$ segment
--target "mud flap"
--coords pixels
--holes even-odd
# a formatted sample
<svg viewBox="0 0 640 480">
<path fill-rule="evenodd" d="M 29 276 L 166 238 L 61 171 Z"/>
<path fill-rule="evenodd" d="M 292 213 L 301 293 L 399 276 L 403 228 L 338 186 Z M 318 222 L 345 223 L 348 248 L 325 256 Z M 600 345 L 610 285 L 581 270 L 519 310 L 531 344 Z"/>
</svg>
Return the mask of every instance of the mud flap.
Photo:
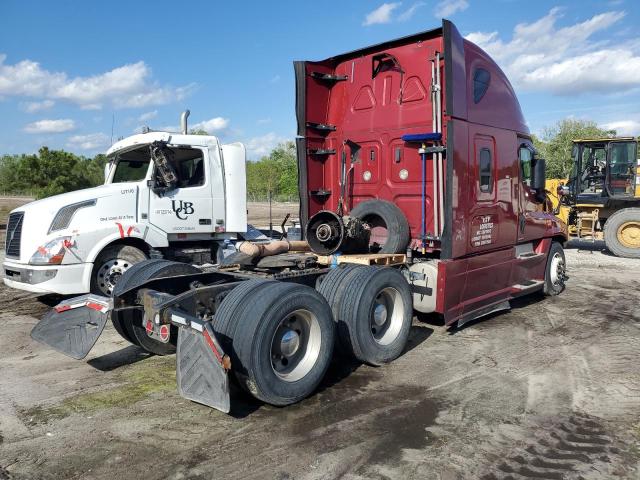
<svg viewBox="0 0 640 480">
<path fill-rule="evenodd" d="M 223 354 L 218 346 L 211 328 L 206 324 L 202 332 L 184 327 L 179 328 L 177 351 L 177 381 L 179 394 L 187 399 L 206 405 L 226 413 L 230 412 L 230 400 L 228 370 L 224 367 Z"/>
<path fill-rule="evenodd" d="M 85 358 L 102 332 L 109 316 L 110 298 L 93 295 L 84 295 L 63 301 L 47 313 L 37 325 L 31 330 L 31 337 L 35 340 L 51 347 L 59 352 L 78 360 Z"/>
</svg>

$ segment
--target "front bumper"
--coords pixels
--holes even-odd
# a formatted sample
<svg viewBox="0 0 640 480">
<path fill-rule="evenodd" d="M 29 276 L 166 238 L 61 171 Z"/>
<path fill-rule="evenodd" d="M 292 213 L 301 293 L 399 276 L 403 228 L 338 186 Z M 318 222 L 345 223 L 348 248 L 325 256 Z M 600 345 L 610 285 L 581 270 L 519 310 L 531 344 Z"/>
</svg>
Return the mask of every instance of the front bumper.
<svg viewBox="0 0 640 480">
<path fill-rule="evenodd" d="M 66 265 L 44 266 L 27 265 L 6 260 L 3 265 L 4 284 L 10 287 L 34 293 L 48 294 L 52 293 L 65 295 L 74 294 L 88 293 L 90 278 L 93 267 L 93 263 L 86 263 Z"/>
</svg>

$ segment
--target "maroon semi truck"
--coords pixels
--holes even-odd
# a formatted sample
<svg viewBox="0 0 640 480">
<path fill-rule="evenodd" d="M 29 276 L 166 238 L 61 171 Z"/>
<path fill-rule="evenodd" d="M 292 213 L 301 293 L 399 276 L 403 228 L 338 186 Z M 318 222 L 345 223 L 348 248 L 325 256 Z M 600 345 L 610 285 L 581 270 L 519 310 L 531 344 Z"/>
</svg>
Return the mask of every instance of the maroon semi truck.
<svg viewBox="0 0 640 480">
<path fill-rule="evenodd" d="M 311 395 L 323 377 L 335 350 L 368 364 L 381 365 L 400 356 L 406 345 L 414 312 L 440 314 L 451 327 L 507 307 L 512 298 L 539 291 L 552 296 L 564 290 L 566 226 L 545 208 L 544 159 L 538 159 L 517 99 L 507 77 L 484 51 L 462 38 L 453 24 L 444 20 L 442 27 L 316 62 L 295 62 L 300 211 L 310 252 L 295 251 L 286 240 L 268 245 L 244 245 L 217 267 L 198 267 L 157 259 L 136 264 L 123 275 L 110 298 L 89 295 L 62 302 L 35 327 L 31 336 L 74 358 L 85 358 L 109 319 L 124 338 L 150 352 L 162 355 L 177 352 L 177 386 L 182 396 L 227 412 L 231 409 L 230 380 L 260 400 L 276 405 L 287 405 Z M 364 260 L 381 265 L 358 265 Z"/>
</svg>

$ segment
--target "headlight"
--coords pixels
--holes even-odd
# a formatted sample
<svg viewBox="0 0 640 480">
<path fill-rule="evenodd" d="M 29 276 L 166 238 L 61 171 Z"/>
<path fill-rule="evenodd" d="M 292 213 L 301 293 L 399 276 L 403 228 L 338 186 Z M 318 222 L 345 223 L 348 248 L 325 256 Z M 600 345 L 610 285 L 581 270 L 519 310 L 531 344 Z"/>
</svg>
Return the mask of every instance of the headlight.
<svg viewBox="0 0 640 480">
<path fill-rule="evenodd" d="M 56 214 L 50 226 L 48 233 L 63 229 L 69 226 L 76 211 L 82 208 L 93 206 L 96 204 L 96 199 L 91 199 L 62 207 Z"/>
<path fill-rule="evenodd" d="M 50 241 L 44 245 L 39 247 L 29 260 L 29 263 L 33 265 L 57 265 L 61 264 L 67 249 L 74 245 L 74 243 L 71 237 L 67 236 L 63 237 L 59 237 Z"/>
</svg>

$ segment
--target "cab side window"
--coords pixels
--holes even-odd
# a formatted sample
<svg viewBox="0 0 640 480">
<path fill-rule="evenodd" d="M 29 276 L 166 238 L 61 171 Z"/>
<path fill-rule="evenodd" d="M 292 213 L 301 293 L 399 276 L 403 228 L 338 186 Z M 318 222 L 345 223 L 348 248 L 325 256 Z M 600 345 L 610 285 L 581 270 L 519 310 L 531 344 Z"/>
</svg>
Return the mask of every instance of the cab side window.
<svg viewBox="0 0 640 480">
<path fill-rule="evenodd" d="M 174 188 L 187 188 L 201 186 L 205 184 L 205 165 L 203 153 L 201 150 L 194 148 L 182 148 L 168 148 L 167 156 L 169 162 L 175 171 L 177 177 L 177 181 Z M 155 174 L 158 183 L 162 183 L 158 170 L 156 169 Z"/>
<path fill-rule="evenodd" d="M 492 193 L 493 189 L 493 177 L 491 151 L 487 148 L 483 148 L 480 150 L 479 167 L 480 187 L 480 191 L 484 193 Z"/>
<path fill-rule="evenodd" d="M 533 151 L 525 146 L 521 146 L 519 150 L 519 158 L 521 177 L 522 183 L 530 187 L 532 183 L 532 169 Z"/>
<path fill-rule="evenodd" d="M 204 185 L 204 161 L 201 155 L 198 157 L 185 159 L 177 162 L 177 171 L 179 182 L 179 188 L 185 188 Z"/>
</svg>

